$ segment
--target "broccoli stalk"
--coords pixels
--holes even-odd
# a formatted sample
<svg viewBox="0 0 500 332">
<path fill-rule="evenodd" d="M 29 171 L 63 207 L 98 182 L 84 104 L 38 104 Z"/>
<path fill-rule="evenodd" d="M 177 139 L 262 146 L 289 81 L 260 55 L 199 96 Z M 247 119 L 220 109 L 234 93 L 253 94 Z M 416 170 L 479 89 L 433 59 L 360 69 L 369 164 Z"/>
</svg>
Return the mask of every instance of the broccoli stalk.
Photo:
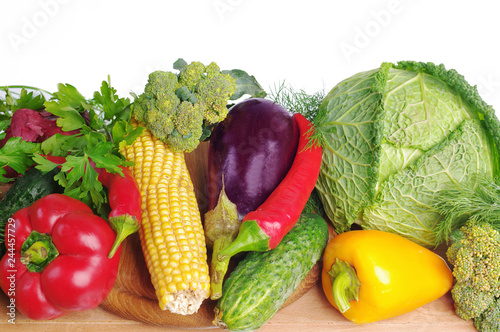
<svg viewBox="0 0 500 332">
<path fill-rule="evenodd" d="M 157 139 L 164 141 L 173 151 L 192 152 L 206 135 L 206 128 L 221 121 L 227 116 L 228 110 L 227 105 L 229 100 L 236 91 L 236 80 L 229 74 L 223 74 L 217 64 L 213 62 L 206 66 L 199 62 L 185 63 L 181 58 L 174 64 L 174 68 L 178 69 L 179 73 L 156 71 L 150 74 L 143 93 L 136 97 L 132 107 L 133 114 L 136 120 L 145 125 Z"/>
</svg>

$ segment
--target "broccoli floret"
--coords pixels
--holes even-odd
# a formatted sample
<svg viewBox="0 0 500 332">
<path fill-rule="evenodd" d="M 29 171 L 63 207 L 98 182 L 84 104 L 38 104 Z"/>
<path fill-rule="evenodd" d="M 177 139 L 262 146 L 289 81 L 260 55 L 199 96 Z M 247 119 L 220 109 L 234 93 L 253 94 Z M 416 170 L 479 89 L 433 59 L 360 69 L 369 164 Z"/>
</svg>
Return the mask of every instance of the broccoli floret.
<svg viewBox="0 0 500 332">
<path fill-rule="evenodd" d="M 213 78 L 214 77 L 219 76 L 221 71 L 219 66 L 214 62 L 211 62 L 206 68 L 206 73 L 209 78 Z"/>
<path fill-rule="evenodd" d="M 489 292 L 485 292 L 475 288 L 467 286 L 464 284 L 456 284 L 453 288 L 451 293 L 455 304 L 455 311 L 458 316 L 465 320 L 478 317 L 486 310 L 490 307 L 494 300 L 494 296 L 492 296 Z"/>
<path fill-rule="evenodd" d="M 492 307 L 498 306 L 497 299 L 500 295 L 500 233 L 489 224 L 476 222 L 471 219 L 460 230 L 460 236 L 452 243 L 447 251 L 447 256 L 449 261 L 453 266 L 453 272 L 456 282 L 452 289 L 451 293 L 455 303 L 455 310 L 458 316 L 465 320 L 472 319 L 476 320 L 490 310 L 499 310 Z"/>
<path fill-rule="evenodd" d="M 495 332 L 500 331 L 500 298 L 497 297 L 493 303 L 479 316 L 474 319 L 474 325 L 478 331 L 483 332 Z"/>
<path fill-rule="evenodd" d="M 217 65 L 211 66 L 210 64 L 207 68 L 207 78 L 200 81 L 196 90 L 196 96 L 198 103 L 202 104 L 205 111 L 205 118 L 207 122 L 213 124 L 222 121 L 227 116 L 228 112 L 226 105 L 229 98 L 234 94 L 236 86 L 233 78 L 227 74 L 223 74 L 218 71 L 218 67 L 214 68 Z"/>
<path fill-rule="evenodd" d="M 174 94 L 178 86 L 177 76 L 173 73 L 160 71 L 155 71 L 150 74 L 148 78 L 148 82 L 145 87 L 144 92 L 134 101 L 133 114 L 137 121 L 142 122 L 148 122 L 147 117 L 151 110 L 162 113 L 166 113 L 166 116 L 171 116 L 180 102 L 179 98 Z M 160 114 L 154 116 L 154 118 L 159 118 Z"/>
<path fill-rule="evenodd" d="M 144 124 L 152 133 L 155 137 L 167 143 L 172 150 L 189 152 L 195 149 L 198 145 L 203 133 L 204 127 L 224 120 L 228 113 L 227 102 L 234 93 L 236 88 L 235 80 L 230 75 L 222 74 L 217 64 L 212 63 L 205 67 L 201 62 L 193 62 L 183 66 L 178 74 L 162 71 L 156 71 L 150 74 L 143 93 L 136 97 L 132 110 L 136 120 Z"/>
<path fill-rule="evenodd" d="M 199 105 L 185 101 L 180 104 L 178 111 L 178 114 L 175 119 L 175 128 L 176 128 L 172 134 L 168 136 L 166 141 L 169 146 L 175 146 L 184 151 L 190 151 L 193 146 L 197 146 L 203 130 L 203 112 L 201 112 L 197 109 Z"/>
<path fill-rule="evenodd" d="M 192 62 L 183 68 L 179 74 L 179 80 L 180 84 L 185 86 L 192 91 L 205 74 L 206 70 L 205 66 L 200 62 Z"/>
<path fill-rule="evenodd" d="M 179 86 L 177 75 L 171 72 L 159 71 L 154 71 L 149 75 L 148 79 L 148 83 L 145 88 L 145 93 L 149 95 L 156 96 L 160 95 L 164 93 L 173 93 Z"/>
</svg>

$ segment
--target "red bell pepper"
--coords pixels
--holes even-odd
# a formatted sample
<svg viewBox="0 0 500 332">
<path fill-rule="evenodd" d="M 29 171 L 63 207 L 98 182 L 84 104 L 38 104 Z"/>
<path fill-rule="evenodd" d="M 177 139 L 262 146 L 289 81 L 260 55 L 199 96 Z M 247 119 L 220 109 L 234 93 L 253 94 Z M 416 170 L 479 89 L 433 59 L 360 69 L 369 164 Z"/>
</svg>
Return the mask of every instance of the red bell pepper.
<svg viewBox="0 0 500 332">
<path fill-rule="evenodd" d="M 128 168 L 120 166 L 123 176 L 117 173 L 111 173 L 102 168 L 97 168 L 93 162 L 91 164 L 98 174 L 98 179 L 100 183 L 108 189 L 108 198 L 111 211 L 108 217 L 110 225 L 116 233 L 116 238 L 108 256 L 112 258 L 117 249 L 126 237 L 138 231 L 142 217 L 142 199 L 137 182 Z M 44 156 L 49 160 L 55 163 L 62 164 L 66 161 L 66 157 L 54 156 Z"/>
<path fill-rule="evenodd" d="M 243 219 L 238 235 L 231 244 L 219 253 L 218 258 L 221 261 L 242 251 L 267 251 L 273 249 L 280 243 L 282 239 L 296 223 L 302 212 L 315 186 L 320 170 L 322 159 L 322 150 L 320 146 L 312 144 L 310 138 L 313 133 L 314 125 L 302 115 L 298 113 L 293 115 L 299 127 L 300 136 L 296 155 L 290 169 L 285 177 L 262 205 L 254 211 L 249 212 Z"/>
<path fill-rule="evenodd" d="M 115 234 L 106 221 L 93 213 L 87 205 L 76 199 L 60 194 L 51 194 L 40 199 L 31 205 L 16 212 L 8 222 L 5 230 L 7 251 L 0 262 L 0 287 L 11 299 L 17 309 L 28 318 L 40 320 L 57 318 L 71 311 L 80 311 L 95 308 L 104 300 L 112 288 L 117 277 L 121 248 L 117 250 L 112 259 L 107 257 L 115 239 Z"/>
</svg>

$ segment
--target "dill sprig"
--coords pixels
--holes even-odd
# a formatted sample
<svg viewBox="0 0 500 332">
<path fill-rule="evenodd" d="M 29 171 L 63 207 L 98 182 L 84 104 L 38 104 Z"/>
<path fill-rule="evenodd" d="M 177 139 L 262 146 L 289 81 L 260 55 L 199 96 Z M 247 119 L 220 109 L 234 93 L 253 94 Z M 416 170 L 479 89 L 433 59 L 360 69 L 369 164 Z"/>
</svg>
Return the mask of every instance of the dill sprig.
<svg viewBox="0 0 500 332">
<path fill-rule="evenodd" d="M 283 81 L 276 86 L 270 92 L 268 96 L 269 98 L 292 113 L 299 113 L 305 116 L 312 123 L 325 96 L 324 90 L 320 90 L 310 94 L 301 89 L 299 90 L 296 89 L 287 84 Z"/>
<path fill-rule="evenodd" d="M 500 232 L 500 178 L 496 177 L 493 179 L 484 175 L 476 175 L 471 181 L 466 184 L 458 184 L 451 188 L 440 191 L 436 198 L 435 206 L 444 219 L 436 225 L 435 231 L 439 239 L 446 241 L 450 240 L 453 232 L 461 228 L 469 219 L 479 223 L 487 223 Z"/>
</svg>

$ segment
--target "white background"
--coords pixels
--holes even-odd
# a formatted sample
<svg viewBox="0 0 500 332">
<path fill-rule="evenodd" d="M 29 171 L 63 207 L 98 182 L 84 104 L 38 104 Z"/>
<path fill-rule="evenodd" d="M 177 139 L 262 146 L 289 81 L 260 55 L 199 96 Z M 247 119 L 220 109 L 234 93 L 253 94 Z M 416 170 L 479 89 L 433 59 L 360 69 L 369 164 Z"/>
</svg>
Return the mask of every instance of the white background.
<svg viewBox="0 0 500 332">
<path fill-rule="evenodd" d="M 375 68 L 385 61 L 396 62 L 402 60 L 428 61 L 445 64 L 448 69 L 455 68 L 473 85 L 477 85 L 480 93 L 487 102 L 500 111 L 500 19 L 496 1 L 378 0 L 374 1 L 258 0 L 125 1 L 71 0 L 3 0 L 0 15 L 0 85 L 24 84 L 54 91 L 58 82 L 73 84 L 88 98 L 110 74 L 112 84 L 122 96 L 128 96 L 131 91 L 141 92 L 150 72 L 157 69 L 172 70 L 172 64 L 179 56 L 188 61 L 217 62 L 222 69 L 242 69 L 255 76 L 267 91 L 284 81 L 296 88 L 312 93 L 318 90 L 328 91 L 338 82 L 358 72 Z"/>
</svg>

